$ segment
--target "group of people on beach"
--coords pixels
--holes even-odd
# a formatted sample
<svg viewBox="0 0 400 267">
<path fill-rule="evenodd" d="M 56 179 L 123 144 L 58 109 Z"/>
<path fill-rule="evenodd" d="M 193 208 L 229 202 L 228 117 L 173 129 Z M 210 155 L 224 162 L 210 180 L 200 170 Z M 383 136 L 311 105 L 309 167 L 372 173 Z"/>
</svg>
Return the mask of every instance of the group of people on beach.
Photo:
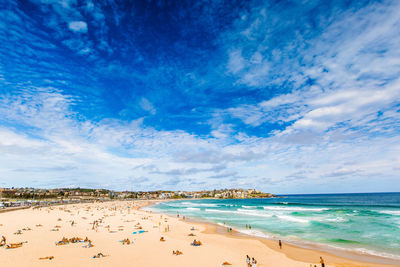
<svg viewBox="0 0 400 267">
<path fill-rule="evenodd" d="M 250 260 L 250 257 L 247 255 L 246 254 L 246 259 L 247 267 L 257 267 L 257 261 L 253 256 Z"/>
<path fill-rule="evenodd" d="M 201 241 L 199 241 L 195 239 L 194 240 L 191 244 L 193 246 L 201 246 L 202 245 Z"/>
</svg>

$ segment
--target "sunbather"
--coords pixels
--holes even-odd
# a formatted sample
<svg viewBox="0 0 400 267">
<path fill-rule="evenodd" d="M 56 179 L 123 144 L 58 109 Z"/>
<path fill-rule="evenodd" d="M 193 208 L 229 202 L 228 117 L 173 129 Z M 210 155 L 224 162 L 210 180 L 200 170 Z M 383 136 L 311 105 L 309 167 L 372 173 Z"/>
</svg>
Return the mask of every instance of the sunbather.
<svg viewBox="0 0 400 267">
<path fill-rule="evenodd" d="M 90 248 L 95 246 L 91 243 L 90 239 L 88 242 L 89 242 L 88 245 L 84 246 L 84 248 Z"/>
<path fill-rule="evenodd" d="M 93 256 L 93 258 L 98 258 L 104 257 L 108 256 L 101 253 L 96 254 L 98 255 Z"/>
<path fill-rule="evenodd" d="M 176 256 L 184 254 L 180 251 L 178 250 L 175 251 L 173 251 L 173 255 L 177 255 Z"/>
<path fill-rule="evenodd" d="M 12 243 L 8 245 L 6 245 L 6 249 L 12 249 L 22 247 L 23 243 L 21 242 L 19 243 Z"/>
<path fill-rule="evenodd" d="M 38 259 L 40 260 L 44 260 L 49 259 L 50 260 L 54 259 L 54 256 L 48 256 L 46 257 L 42 257 Z"/>
</svg>

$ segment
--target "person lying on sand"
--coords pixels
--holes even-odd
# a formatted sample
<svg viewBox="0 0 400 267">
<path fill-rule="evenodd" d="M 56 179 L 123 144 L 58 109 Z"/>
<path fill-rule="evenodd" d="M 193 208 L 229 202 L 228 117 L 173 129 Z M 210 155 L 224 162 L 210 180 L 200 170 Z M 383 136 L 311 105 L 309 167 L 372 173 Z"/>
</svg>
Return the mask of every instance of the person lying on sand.
<svg viewBox="0 0 400 267">
<path fill-rule="evenodd" d="M 42 227 L 44 225 L 38 224 L 37 223 L 36 227 Z"/>
<path fill-rule="evenodd" d="M 189 236 L 196 236 L 192 233 L 191 233 L 189 234 L 187 235 Z"/>
<path fill-rule="evenodd" d="M 100 252 L 101 253 L 97 253 L 99 254 L 93 256 L 93 258 L 100 258 L 108 256 L 109 255 L 105 255 Z"/>
<path fill-rule="evenodd" d="M 90 248 L 95 246 L 92 244 L 90 240 L 89 239 L 88 244 L 88 245 L 82 247 L 86 248 Z"/>
<path fill-rule="evenodd" d="M 233 265 L 231 263 L 227 262 L 223 262 L 222 265 L 224 266 Z"/>
<path fill-rule="evenodd" d="M 181 251 L 177 250 L 175 252 L 175 250 L 171 253 L 174 255 L 179 256 L 177 255 L 182 255 L 183 253 Z"/>
<path fill-rule="evenodd" d="M 69 241 L 71 243 L 77 243 L 82 241 L 82 238 L 74 237 L 72 238 L 70 238 Z"/>
<path fill-rule="evenodd" d="M 23 231 L 19 230 L 13 234 L 17 235 L 21 235 L 23 233 L 21 232 Z"/>
<path fill-rule="evenodd" d="M 69 240 L 67 238 L 63 237 L 62 240 L 57 242 L 56 245 L 64 245 L 69 244 Z"/>
<path fill-rule="evenodd" d="M 165 240 L 164 237 L 161 237 L 160 240 L 162 242 L 166 241 Z"/>
<path fill-rule="evenodd" d="M 48 256 L 46 257 L 42 257 L 38 259 L 40 260 L 44 260 L 49 259 L 50 260 L 54 259 L 54 256 Z"/>
<path fill-rule="evenodd" d="M 23 243 L 24 242 L 19 242 L 21 243 L 12 243 L 8 245 L 6 245 L 6 249 L 12 249 L 22 247 Z"/>
</svg>

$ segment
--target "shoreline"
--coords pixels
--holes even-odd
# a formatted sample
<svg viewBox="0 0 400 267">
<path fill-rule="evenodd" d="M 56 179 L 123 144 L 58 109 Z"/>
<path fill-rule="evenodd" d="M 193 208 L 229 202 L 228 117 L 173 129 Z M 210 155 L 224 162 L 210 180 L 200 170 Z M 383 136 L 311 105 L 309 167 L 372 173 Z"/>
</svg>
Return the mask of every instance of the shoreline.
<svg viewBox="0 0 400 267">
<path fill-rule="evenodd" d="M 181 221 L 206 227 L 205 234 L 216 234 L 232 238 L 242 238 L 255 240 L 259 241 L 269 248 L 281 253 L 294 260 L 298 261 L 313 262 L 321 256 L 328 261 L 335 264 L 335 266 L 343 266 L 340 264 L 346 264 L 346 266 L 372 266 L 370 267 L 384 266 L 388 267 L 395 266 L 400 266 L 399 261 L 395 259 L 368 254 L 357 253 L 357 252 L 339 248 L 329 248 L 328 245 L 313 243 L 296 244 L 282 239 L 283 244 L 283 249 L 279 249 L 277 243 L 278 239 L 257 236 L 245 233 L 234 229 L 229 233 L 226 232 L 226 228 L 217 223 L 186 216 L 185 214 L 186 221 L 180 218 Z M 143 208 L 154 206 L 161 202 L 167 202 L 178 201 L 176 200 L 165 200 L 163 201 L 155 201 L 141 207 L 140 210 L 147 211 Z M 150 211 L 150 212 L 174 218 L 172 215 L 158 211 Z"/>
</svg>

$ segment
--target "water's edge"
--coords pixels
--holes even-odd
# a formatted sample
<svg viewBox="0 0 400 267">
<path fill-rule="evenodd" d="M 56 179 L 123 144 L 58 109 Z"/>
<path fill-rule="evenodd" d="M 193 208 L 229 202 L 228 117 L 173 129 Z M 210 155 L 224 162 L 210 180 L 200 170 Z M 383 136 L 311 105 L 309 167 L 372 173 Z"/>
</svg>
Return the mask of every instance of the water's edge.
<svg viewBox="0 0 400 267">
<path fill-rule="evenodd" d="M 374 263 L 386 264 L 399 265 L 400 256 L 387 253 L 377 252 L 372 250 L 358 251 L 353 249 L 316 242 L 311 242 L 307 240 L 286 238 L 275 234 L 270 233 L 264 229 L 256 229 L 251 230 L 242 228 L 236 226 L 232 226 L 239 234 L 239 235 L 277 241 L 276 240 L 280 239 L 287 243 L 297 247 L 326 252 L 341 257 L 359 261 Z M 223 223 L 214 221 L 212 219 L 201 217 L 197 217 L 192 214 L 185 216 L 194 222 L 210 224 L 220 227 L 224 227 Z M 154 212 L 166 214 L 172 216 L 176 214 L 175 212 L 157 208 L 162 203 L 156 203 L 145 208 L 145 210 L 150 210 Z M 182 200 L 168 202 L 170 203 L 177 203 L 182 202 Z M 227 223 L 225 227 L 231 227 Z M 188 199 L 183 200 L 188 202 Z"/>
</svg>

